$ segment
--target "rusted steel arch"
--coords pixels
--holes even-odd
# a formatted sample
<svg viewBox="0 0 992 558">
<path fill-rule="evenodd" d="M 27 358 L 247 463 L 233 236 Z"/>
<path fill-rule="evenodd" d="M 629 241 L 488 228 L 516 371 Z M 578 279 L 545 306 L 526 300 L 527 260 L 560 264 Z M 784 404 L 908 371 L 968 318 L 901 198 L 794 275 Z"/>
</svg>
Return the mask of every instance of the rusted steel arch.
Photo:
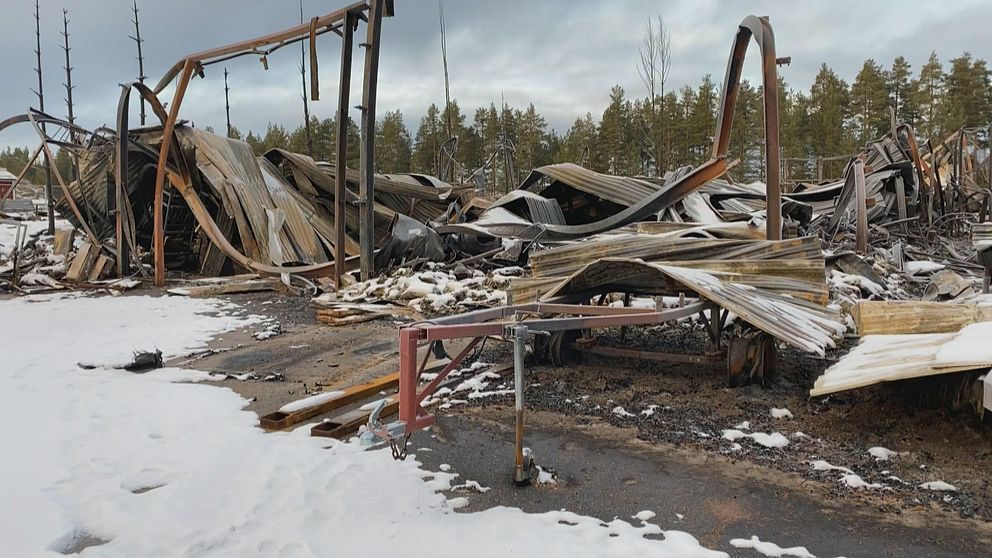
<svg viewBox="0 0 992 558">
<path fill-rule="evenodd" d="M 229 242 L 210 215 L 192 186 L 190 168 L 181 149 L 178 148 L 179 142 L 173 126 L 170 136 L 172 140 L 166 156 L 173 155 L 176 164 L 172 166 L 160 165 L 170 182 L 183 197 L 207 237 L 229 257 L 245 269 L 263 274 L 278 275 L 286 273 L 312 277 L 326 276 L 333 267 L 334 263 L 316 264 L 301 266 L 274 266 L 254 261 L 243 254 Z M 151 107 L 153 112 L 164 125 L 170 116 L 152 89 L 139 82 L 134 82 L 124 85 L 118 107 L 118 163 L 115 172 L 119 196 L 124 189 L 121 176 L 126 166 L 121 166 L 121 153 L 126 158 L 129 102 L 131 89 L 137 90 L 139 94 Z"/>
<path fill-rule="evenodd" d="M 304 23 L 279 32 L 216 48 L 193 53 L 181 59 L 168 70 L 153 89 L 156 94 L 161 93 L 182 71 L 186 62 L 190 60 L 202 67 L 240 56 L 249 55 L 263 56 L 281 48 L 307 38 L 311 36 L 312 27 L 316 36 L 331 31 L 339 34 L 348 13 L 359 13 L 359 19 L 365 20 L 364 12 L 369 8 L 366 1 L 355 3 Z"/>
<path fill-rule="evenodd" d="M 369 8 L 369 3 L 362 1 L 301 24 L 276 33 L 188 55 L 171 67 L 152 90 L 157 96 L 179 75 L 167 118 L 163 122 L 163 140 L 160 149 L 155 182 L 153 248 L 156 286 L 163 286 L 165 281 L 164 260 L 164 222 L 162 203 L 167 163 L 179 110 L 188 85 L 194 74 L 201 75 L 205 65 L 244 55 L 254 54 L 263 56 L 281 47 L 309 37 L 335 30 L 340 33 L 345 25 L 356 24 L 359 19 L 367 20 L 365 13 Z M 284 273 L 293 273 L 287 269 Z"/>
<path fill-rule="evenodd" d="M 721 103 L 714 140 L 713 158 L 725 159 L 728 152 L 735 107 L 740 87 L 741 74 L 749 40 L 753 37 L 761 53 L 762 63 L 765 142 L 766 186 L 766 238 L 779 241 L 782 237 L 779 136 L 778 119 L 778 89 L 777 66 L 774 35 L 768 19 L 751 15 L 746 17 L 739 25 L 731 51 L 723 87 Z"/>
</svg>

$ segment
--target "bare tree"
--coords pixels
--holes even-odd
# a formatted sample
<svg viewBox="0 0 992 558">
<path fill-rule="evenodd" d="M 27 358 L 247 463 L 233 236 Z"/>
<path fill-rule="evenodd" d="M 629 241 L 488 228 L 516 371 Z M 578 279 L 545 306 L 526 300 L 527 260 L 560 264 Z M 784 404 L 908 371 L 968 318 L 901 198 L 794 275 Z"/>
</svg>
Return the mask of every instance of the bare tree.
<svg viewBox="0 0 992 558">
<path fill-rule="evenodd" d="M 62 33 L 64 40 L 63 48 L 65 56 L 65 64 L 64 68 L 67 82 L 63 83 L 66 91 L 67 118 L 70 125 L 75 123 L 73 100 L 71 95 L 74 88 L 71 77 L 72 67 L 70 63 L 70 52 L 68 26 L 67 10 L 63 8 L 63 31 Z"/>
<path fill-rule="evenodd" d="M 671 36 L 661 16 L 646 21 L 644 37 L 639 50 L 638 74 L 648 91 L 648 103 L 650 114 L 650 120 L 648 124 L 648 142 L 653 152 L 652 155 L 655 161 L 656 172 L 660 175 L 664 170 L 664 147 L 667 137 L 667 122 L 663 115 L 659 119 L 658 110 L 659 101 L 663 102 L 666 86 L 672 63 L 671 50 Z"/>
<path fill-rule="evenodd" d="M 230 117 L 229 92 L 228 79 L 228 72 L 226 67 L 224 68 L 225 100 L 226 130 L 226 136 L 230 139 L 232 136 L 232 129 Z"/>
<path fill-rule="evenodd" d="M 70 124 L 75 124 L 74 107 L 72 93 L 74 88 L 71 77 L 73 68 L 70 62 L 70 52 L 67 10 L 63 8 L 63 31 L 62 33 L 64 40 L 63 48 L 65 56 L 65 63 L 64 68 L 66 80 L 63 84 L 66 91 L 67 119 Z M 72 157 L 73 164 L 72 169 L 72 178 L 78 177 L 78 158 L 73 152 Z M 74 140 L 78 139 L 75 130 L 70 130 L 70 135 Z"/>
<path fill-rule="evenodd" d="M 304 127 L 308 154 L 312 159 L 314 156 L 314 148 L 310 117 L 308 97 L 307 96 L 306 61 L 306 52 L 305 47 L 306 41 L 300 41 L 301 49 L 301 57 L 300 68 L 302 83 L 302 95 L 304 119 Z M 304 19 L 303 2 L 300 0 L 299 4 L 300 12 L 300 23 L 304 24 Z"/>
<path fill-rule="evenodd" d="M 135 29 L 135 35 L 128 37 L 135 41 L 137 48 L 137 57 L 139 68 L 139 74 L 137 77 L 139 83 L 144 84 L 146 77 L 143 67 L 144 58 L 143 60 L 142 46 L 143 40 L 141 39 L 138 15 L 138 9 L 136 4 L 136 0 L 133 0 L 133 12 L 134 16 L 132 21 Z M 146 123 L 146 106 L 143 96 L 140 101 L 140 123 L 143 127 Z"/>
<path fill-rule="evenodd" d="M 43 84 L 42 62 L 40 40 L 40 13 L 38 0 L 36 0 L 35 12 L 36 28 L 36 50 L 35 50 L 37 65 L 35 69 L 38 79 L 38 89 L 33 92 L 37 95 L 39 102 L 39 111 L 45 112 Z M 53 235 L 55 230 L 54 215 L 54 203 L 52 183 L 51 166 L 52 163 L 49 158 L 46 150 L 44 160 L 46 175 L 46 183 L 45 187 L 46 201 L 48 216 L 48 234 Z M 41 127 L 43 133 L 46 132 L 46 126 L 42 122 Z M 42 142 L 46 141 L 43 137 Z"/>
</svg>

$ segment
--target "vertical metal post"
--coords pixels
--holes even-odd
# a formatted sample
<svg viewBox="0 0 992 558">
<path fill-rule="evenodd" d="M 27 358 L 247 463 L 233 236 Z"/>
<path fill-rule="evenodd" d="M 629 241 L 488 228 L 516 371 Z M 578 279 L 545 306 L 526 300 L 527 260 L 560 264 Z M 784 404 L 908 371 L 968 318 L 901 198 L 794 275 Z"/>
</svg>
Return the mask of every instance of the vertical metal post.
<svg viewBox="0 0 992 558">
<path fill-rule="evenodd" d="M 349 119 L 349 101 L 353 40 L 356 17 L 354 13 L 348 12 L 345 17 L 342 30 L 342 45 L 336 130 L 335 191 L 334 211 L 335 231 L 335 286 L 340 289 L 342 277 L 345 273 L 346 215 L 347 136 Z"/>
<path fill-rule="evenodd" d="M 762 17 L 767 32 L 761 45 L 762 49 L 764 108 L 764 118 L 766 153 L 766 239 L 771 240 L 782 240 L 781 187 L 779 172 L 780 158 L 778 103 L 777 63 L 775 49 L 774 35 L 766 17 Z"/>
<path fill-rule="evenodd" d="M 515 449 L 514 484 L 526 484 L 527 480 L 524 468 L 523 441 L 523 434 L 524 424 L 523 420 L 524 406 L 524 367 L 525 343 L 528 332 L 528 326 L 518 325 L 513 327 L 514 355 L 515 416 Z"/>
<path fill-rule="evenodd" d="M 359 199 L 360 229 L 360 262 L 361 278 L 364 282 L 371 279 L 374 272 L 373 265 L 374 239 L 374 185 L 375 163 L 375 134 L 377 81 L 382 14 L 385 0 L 371 0 L 369 9 L 366 42 L 361 45 L 366 48 L 363 81 L 363 90 L 361 136 Z"/>
<path fill-rule="evenodd" d="M 854 175 L 856 195 L 856 251 L 863 255 L 867 253 L 867 232 L 868 228 L 867 221 L 866 187 L 864 171 L 864 163 L 860 158 L 856 158 L 852 166 L 852 171 Z"/>
<path fill-rule="evenodd" d="M 415 424 L 418 406 L 417 401 L 417 346 L 420 330 L 416 328 L 402 328 L 399 333 L 399 350 L 400 354 L 399 369 L 399 391 L 400 395 L 399 412 L 399 420 L 408 425 Z"/>
</svg>

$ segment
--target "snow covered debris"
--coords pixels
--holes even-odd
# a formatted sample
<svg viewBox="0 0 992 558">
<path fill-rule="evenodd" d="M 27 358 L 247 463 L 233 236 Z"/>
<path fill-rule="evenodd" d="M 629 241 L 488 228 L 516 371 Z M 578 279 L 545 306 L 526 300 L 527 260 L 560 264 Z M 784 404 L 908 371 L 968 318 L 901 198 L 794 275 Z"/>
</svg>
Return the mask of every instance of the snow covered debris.
<svg viewBox="0 0 992 558">
<path fill-rule="evenodd" d="M 518 268 L 504 268 L 495 270 L 489 274 L 477 271 L 470 277 L 459 280 L 452 271 L 445 271 L 442 264 L 430 264 L 426 270 L 415 272 L 408 268 L 397 268 L 387 275 L 382 275 L 373 279 L 348 286 L 337 293 L 333 300 L 345 302 L 390 302 L 404 305 L 429 316 L 457 313 L 477 308 L 504 305 L 508 301 L 505 289 L 509 286 L 510 278 L 523 272 Z"/>
<path fill-rule="evenodd" d="M 770 413 L 773 418 L 780 419 L 784 418 L 788 419 L 792 419 L 793 415 L 789 409 L 785 408 L 771 408 Z"/>
<path fill-rule="evenodd" d="M 753 536 L 748 539 L 734 539 L 730 540 L 730 545 L 736 548 L 752 549 L 766 556 L 774 558 L 794 557 L 797 558 L 817 558 L 804 547 L 797 547 L 783 548 L 773 542 L 761 541 L 757 536 Z"/>
<path fill-rule="evenodd" d="M 624 418 L 629 418 L 636 417 L 636 415 L 627 411 L 621 406 L 615 406 L 611 411 L 611 413 L 619 417 Z"/>
<path fill-rule="evenodd" d="M 868 453 L 878 461 L 887 461 L 891 458 L 898 455 L 898 453 L 883 447 L 875 447 L 869 448 Z"/>
<path fill-rule="evenodd" d="M 465 556 L 527 556 L 537 552 L 547 557 L 640 555 L 667 558 L 727 558 L 727 554 L 705 549 L 690 534 L 614 520 L 604 528 L 601 520 L 561 511 L 533 514 L 500 506 L 477 513 L 454 513 L 447 496 L 435 492 L 450 488 L 450 480 L 422 470 L 416 460 L 394 461 L 389 451 L 309 436 L 308 429 L 266 434 L 257 428 L 258 416 L 244 409 L 248 402 L 231 390 L 204 384 L 170 383 L 178 377 L 207 374 L 164 368 L 137 375 L 117 370 L 78 370 L 76 360 L 111 362 L 129 359 L 133 347 L 155 345 L 167 359 L 202 347 L 213 335 L 252 324 L 252 319 L 231 315 L 237 308 L 218 300 L 140 296 L 110 297 L 33 296 L 0 302 L 0 333 L 6 353 L 0 372 L 0 436 L 18 458 L 7 461 L 0 483 L 4 504 L 18 511 L 4 515 L 2 530 L 4 556 L 38 556 L 65 549 L 67 542 L 80 537 L 105 543 L 85 549 L 86 556 L 314 556 L 333 548 L 335 555 L 356 556 L 393 552 L 398 539 L 412 555 Z"/>
<path fill-rule="evenodd" d="M 931 481 L 919 485 L 919 488 L 932 491 L 947 491 L 954 492 L 959 490 L 956 487 L 950 484 L 943 481 Z"/>
<path fill-rule="evenodd" d="M 281 325 L 278 323 L 273 323 L 268 325 L 265 329 L 257 332 L 252 335 L 257 340 L 264 340 L 269 339 L 278 335 L 281 333 Z"/>
<path fill-rule="evenodd" d="M 927 260 L 922 260 L 920 261 L 911 261 L 905 262 L 903 268 L 905 272 L 911 275 L 915 275 L 931 273 L 944 269 L 946 265 Z"/>
</svg>

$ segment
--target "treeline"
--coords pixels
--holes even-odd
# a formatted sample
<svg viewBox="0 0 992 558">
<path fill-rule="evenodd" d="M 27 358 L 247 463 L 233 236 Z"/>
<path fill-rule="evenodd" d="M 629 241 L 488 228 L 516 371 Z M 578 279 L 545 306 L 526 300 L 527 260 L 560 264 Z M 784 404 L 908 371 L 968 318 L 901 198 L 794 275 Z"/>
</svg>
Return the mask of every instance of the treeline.
<svg viewBox="0 0 992 558">
<path fill-rule="evenodd" d="M 706 76 L 696 88 L 687 86 L 652 98 L 631 98 L 621 86 L 612 87 L 607 108 L 600 115 L 582 114 L 563 134 L 551 129 L 533 103 L 522 109 L 492 104 L 474 109 L 470 121 L 456 101 L 442 109 L 437 103 L 429 106 L 413 136 L 399 111 L 387 112 L 376 126 L 376 164 L 379 172 L 416 172 L 485 182 L 488 191 L 497 192 L 511 188 L 533 168 L 551 163 L 574 162 L 610 174 L 657 176 L 675 168 L 703 163 L 710 155 L 721 84 Z M 890 106 L 895 110 L 897 120 L 913 124 L 921 141 L 940 139 L 962 126 L 986 126 L 992 119 L 992 79 L 986 60 L 976 59 L 967 52 L 943 65 L 935 52 L 916 73 L 904 57 L 898 57 L 887 67 L 868 59 L 850 84 L 824 63 L 808 91 L 795 90 L 780 79 L 778 93 L 782 158 L 790 159 L 788 173 L 793 179 L 816 178 L 816 164 L 800 160 L 851 154 L 890 130 Z M 730 151 L 731 158 L 739 161 L 731 173 L 737 180 L 759 180 L 764 173 L 762 87 L 743 82 L 736 104 Z M 291 131 L 271 123 L 263 133 L 250 132 L 243 137 L 258 155 L 274 147 L 307 154 L 306 134 L 302 125 Z M 314 141 L 313 158 L 333 162 L 335 149 L 335 119 L 311 119 Z M 0 153 L 0 164 L 17 173 L 30 154 L 25 149 L 10 149 Z M 353 121 L 349 126 L 349 167 L 358 168 L 359 130 Z M 824 164 L 823 176 L 839 176 L 845 162 L 835 161 Z M 59 156 L 59 167 L 69 166 L 68 157 Z M 37 169 L 28 179 L 39 182 Z M 231 134 L 239 139 L 243 136 L 236 128 Z"/>
<path fill-rule="evenodd" d="M 631 98 L 623 88 L 614 86 L 602 115 L 580 115 L 563 135 L 551 129 L 533 103 L 523 109 L 494 105 L 476 108 L 470 121 L 456 101 L 443 110 L 437 103 L 429 106 L 414 135 L 409 132 L 399 111 L 388 112 L 376 127 L 377 167 L 382 172 L 419 172 L 435 175 L 454 174 L 463 178 L 485 167 L 484 179 L 491 191 L 501 191 L 537 166 L 559 162 L 574 162 L 611 174 L 656 176 L 675 168 L 703 163 L 710 155 L 721 85 L 707 75 L 696 88 L 687 86 L 654 98 Z M 935 52 L 917 73 L 901 55 L 887 67 L 868 59 L 850 84 L 824 63 L 808 91 L 795 90 L 779 79 L 780 140 L 783 159 L 808 159 L 853 154 L 874 139 L 890 131 L 890 107 L 895 110 L 897 121 L 913 124 L 921 140 L 939 139 L 962 126 L 986 126 L 992 119 L 992 88 L 988 64 L 967 52 L 943 65 Z M 763 174 L 763 114 L 761 86 L 743 82 L 736 105 L 730 155 L 739 162 L 731 173 L 739 180 L 759 180 Z M 260 153 L 274 146 L 306 153 L 303 126 L 291 132 L 271 123 L 263 135 L 249 134 L 245 139 Z M 313 121 L 316 143 L 315 158 L 332 161 L 334 149 L 334 120 Z M 794 178 L 815 178 L 815 163 L 792 160 L 788 174 Z M 349 145 L 357 147 L 349 156 L 349 165 L 357 165 L 358 129 L 352 124 Z M 824 176 L 838 176 L 845 162 L 837 161 L 824 164 Z M 513 165 L 507 165 L 504 150 L 513 150 Z M 457 148 L 444 141 L 456 136 Z"/>
</svg>

